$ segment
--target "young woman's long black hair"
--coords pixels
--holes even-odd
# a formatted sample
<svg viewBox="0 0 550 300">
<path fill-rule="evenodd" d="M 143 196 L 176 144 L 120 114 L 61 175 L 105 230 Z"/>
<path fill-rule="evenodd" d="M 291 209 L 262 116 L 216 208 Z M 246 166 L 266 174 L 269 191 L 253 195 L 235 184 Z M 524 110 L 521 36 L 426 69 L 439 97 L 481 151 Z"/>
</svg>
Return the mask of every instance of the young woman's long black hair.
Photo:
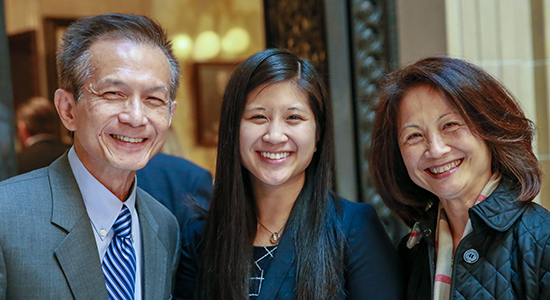
<svg viewBox="0 0 550 300">
<path fill-rule="evenodd" d="M 322 80 L 311 64 L 284 50 L 278 49 L 269 49 L 251 56 L 236 68 L 227 86 L 223 100 L 219 131 L 219 139 L 216 174 L 213 196 L 207 218 L 202 248 L 198 290 L 207 299 L 248 299 L 250 274 L 253 261 L 253 243 L 257 228 L 258 211 L 249 178 L 250 173 L 242 166 L 239 143 L 240 125 L 248 94 L 257 87 L 285 81 L 291 82 L 308 95 L 310 108 L 314 113 L 318 138 L 317 149 L 306 171 L 306 184 L 311 192 L 298 198 L 290 214 L 285 233 L 289 234 L 294 229 L 294 243 L 296 251 L 297 267 L 295 299 L 335 299 L 340 291 L 343 271 L 344 238 L 338 223 L 329 222 L 333 202 L 336 207 L 337 214 L 341 214 L 341 206 L 336 197 L 327 197 L 332 184 L 332 172 L 334 160 L 332 110 Z"/>
</svg>

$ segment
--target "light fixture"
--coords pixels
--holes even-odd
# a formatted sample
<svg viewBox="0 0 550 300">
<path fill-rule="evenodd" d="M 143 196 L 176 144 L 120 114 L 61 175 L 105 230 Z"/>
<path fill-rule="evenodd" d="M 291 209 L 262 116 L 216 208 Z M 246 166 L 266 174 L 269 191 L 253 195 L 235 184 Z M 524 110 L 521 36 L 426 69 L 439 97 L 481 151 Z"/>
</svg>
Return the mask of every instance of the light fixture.
<svg viewBox="0 0 550 300">
<path fill-rule="evenodd" d="M 173 50 L 175 55 L 178 59 L 183 60 L 187 59 L 191 56 L 193 49 L 193 42 L 190 36 L 182 33 L 183 34 L 178 34 L 174 35 L 171 39 L 173 43 Z"/>
<path fill-rule="evenodd" d="M 240 27 L 234 27 L 227 31 L 227 32 L 223 38 L 221 43 L 223 51 L 229 54 L 235 55 L 240 54 L 246 50 L 250 44 L 250 36 L 248 32 L 244 29 Z"/>
<path fill-rule="evenodd" d="M 213 31 L 204 31 L 199 34 L 196 39 L 193 54 L 193 58 L 198 61 L 202 61 L 214 58 L 219 54 L 221 50 L 220 39 L 217 33 Z"/>
</svg>

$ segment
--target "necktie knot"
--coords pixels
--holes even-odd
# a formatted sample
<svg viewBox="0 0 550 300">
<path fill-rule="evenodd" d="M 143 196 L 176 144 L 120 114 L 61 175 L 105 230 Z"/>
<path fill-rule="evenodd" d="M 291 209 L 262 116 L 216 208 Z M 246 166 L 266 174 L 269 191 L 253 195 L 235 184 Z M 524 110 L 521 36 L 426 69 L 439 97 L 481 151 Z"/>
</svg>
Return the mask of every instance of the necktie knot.
<svg viewBox="0 0 550 300">
<path fill-rule="evenodd" d="M 114 229 L 115 236 L 117 236 L 125 238 L 129 238 L 130 237 L 131 229 L 131 213 L 126 205 L 123 205 L 123 207 L 113 226 L 113 231 Z"/>
</svg>

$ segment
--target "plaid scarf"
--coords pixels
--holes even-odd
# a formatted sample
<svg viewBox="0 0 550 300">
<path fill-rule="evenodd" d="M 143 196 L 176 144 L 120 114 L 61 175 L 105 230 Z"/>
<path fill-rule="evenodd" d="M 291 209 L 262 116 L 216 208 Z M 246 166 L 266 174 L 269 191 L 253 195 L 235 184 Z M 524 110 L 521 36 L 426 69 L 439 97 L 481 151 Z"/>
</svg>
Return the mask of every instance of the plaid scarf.
<svg viewBox="0 0 550 300">
<path fill-rule="evenodd" d="M 434 281 L 434 300 L 446 300 L 450 299 L 450 293 L 451 279 L 453 260 L 453 239 L 445 211 L 442 205 L 439 205 L 436 234 L 435 240 L 436 242 L 435 246 L 437 255 L 436 262 L 436 269 Z M 474 205 L 476 205 L 484 200 L 495 190 L 499 183 L 501 178 L 500 173 L 494 173 L 478 197 Z M 418 222 L 414 226 L 406 245 L 410 249 L 419 242 L 422 235 Z M 469 219 L 465 228 L 462 239 L 472 232 L 473 228 Z"/>
</svg>

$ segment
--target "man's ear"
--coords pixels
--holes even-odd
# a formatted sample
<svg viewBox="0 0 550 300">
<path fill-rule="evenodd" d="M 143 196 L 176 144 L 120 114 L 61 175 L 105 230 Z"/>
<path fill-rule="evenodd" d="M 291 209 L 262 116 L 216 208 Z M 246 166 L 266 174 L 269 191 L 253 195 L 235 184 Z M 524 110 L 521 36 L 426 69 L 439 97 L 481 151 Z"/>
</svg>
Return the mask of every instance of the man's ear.
<svg viewBox="0 0 550 300">
<path fill-rule="evenodd" d="M 175 101 L 173 101 L 171 105 L 171 109 L 170 118 L 169 124 L 171 125 L 172 120 L 174 116 L 177 106 L 177 102 Z"/>
<path fill-rule="evenodd" d="M 74 114 L 74 110 L 76 106 L 76 102 L 72 93 L 66 90 L 62 89 L 57 89 L 55 93 L 54 99 L 54 103 L 57 111 L 64 126 L 70 131 L 75 131 L 77 128 Z"/>
</svg>

